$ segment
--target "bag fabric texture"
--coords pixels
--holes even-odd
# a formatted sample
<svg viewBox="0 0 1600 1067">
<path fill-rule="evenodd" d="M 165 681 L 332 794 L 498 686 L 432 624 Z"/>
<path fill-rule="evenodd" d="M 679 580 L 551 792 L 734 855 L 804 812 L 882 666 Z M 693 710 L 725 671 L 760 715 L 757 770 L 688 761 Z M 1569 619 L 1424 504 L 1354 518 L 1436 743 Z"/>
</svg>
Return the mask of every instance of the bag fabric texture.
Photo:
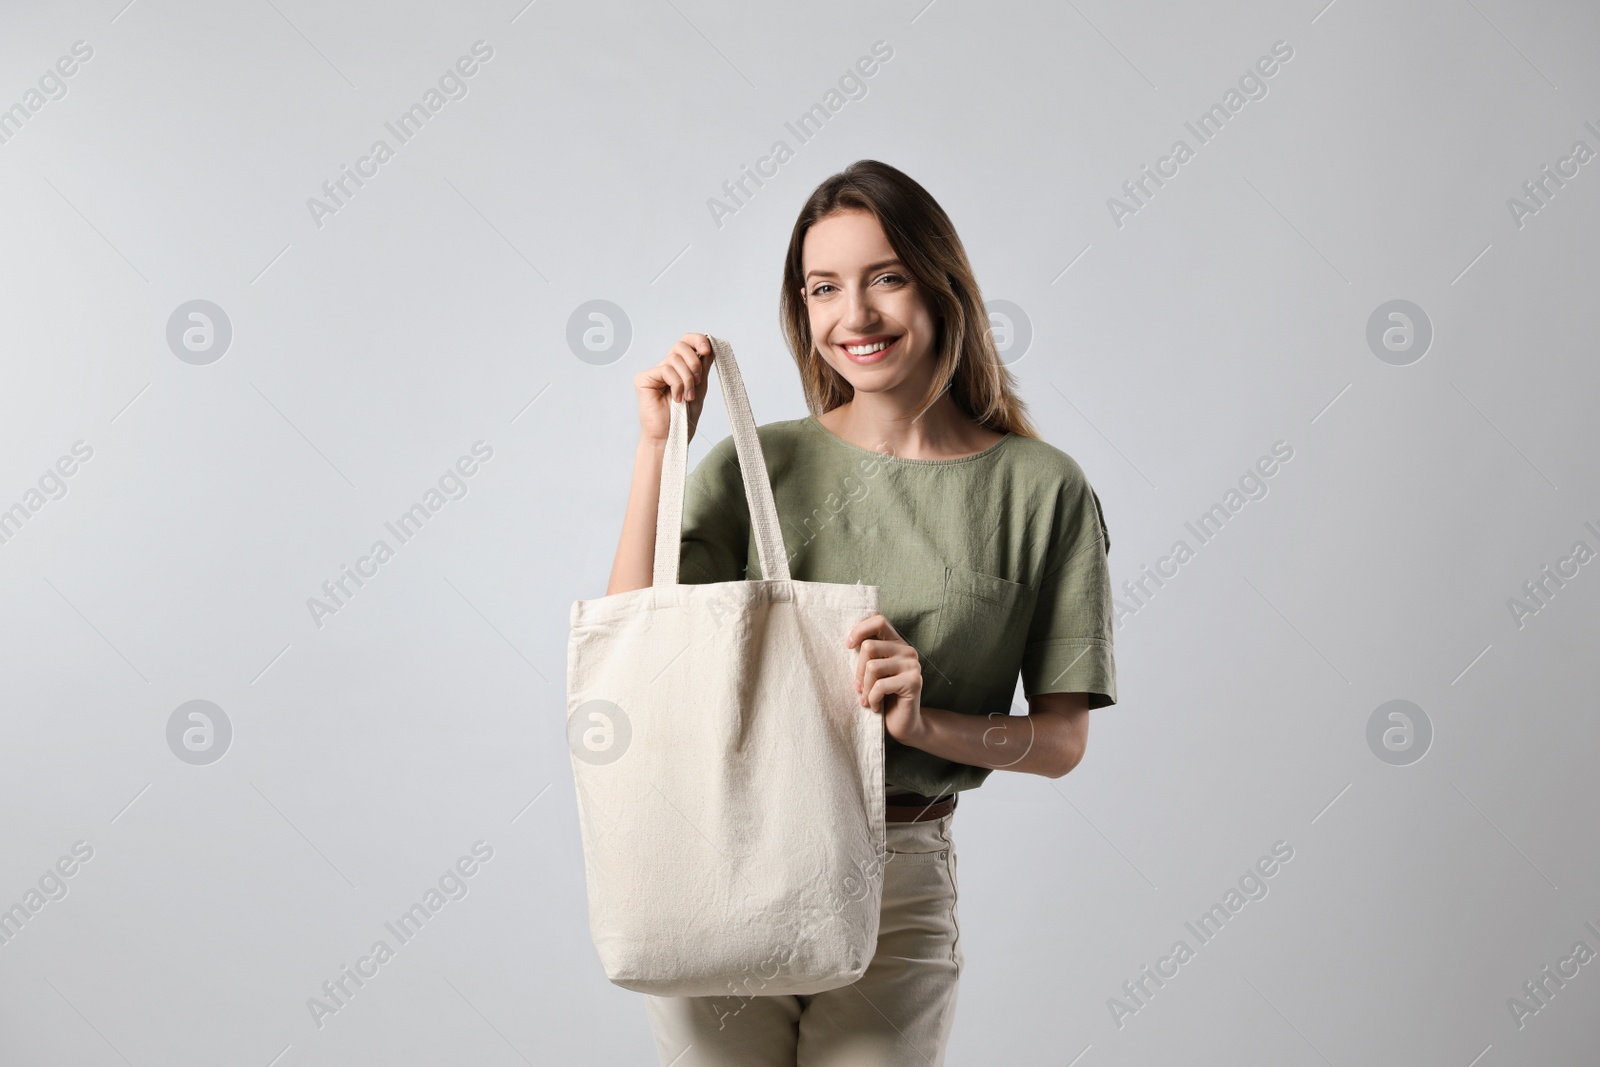
<svg viewBox="0 0 1600 1067">
<path fill-rule="evenodd" d="M 883 724 L 880 716 L 860 706 L 853 684 L 857 650 L 843 644 L 848 628 L 879 610 L 879 586 L 793 581 L 753 416 L 732 349 L 724 339 L 712 338 L 714 363 L 734 436 L 762 573 L 760 580 L 678 584 L 688 433 L 686 407 L 672 400 L 658 510 L 652 586 L 571 604 L 567 673 L 567 730 L 583 846 L 591 934 L 608 979 L 623 988 L 663 996 L 811 994 L 853 983 L 863 975 L 877 948 L 885 851 Z"/>
</svg>

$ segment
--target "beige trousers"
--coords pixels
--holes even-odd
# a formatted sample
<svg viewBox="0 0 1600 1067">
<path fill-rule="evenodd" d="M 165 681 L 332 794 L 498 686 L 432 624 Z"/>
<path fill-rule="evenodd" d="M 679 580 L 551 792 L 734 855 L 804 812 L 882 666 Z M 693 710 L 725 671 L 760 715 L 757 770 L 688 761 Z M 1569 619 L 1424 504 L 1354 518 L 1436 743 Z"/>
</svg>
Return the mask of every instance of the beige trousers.
<svg viewBox="0 0 1600 1067">
<path fill-rule="evenodd" d="M 942 1067 L 956 1003 L 958 982 L 963 963 L 957 918 L 956 855 L 951 835 L 952 814 L 933 821 L 888 824 L 880 930 L 874 957 L 862 978 L 850 985 L 812 995 L 684 997 L 644 997 L 662 1067 Z"/>
</svg>

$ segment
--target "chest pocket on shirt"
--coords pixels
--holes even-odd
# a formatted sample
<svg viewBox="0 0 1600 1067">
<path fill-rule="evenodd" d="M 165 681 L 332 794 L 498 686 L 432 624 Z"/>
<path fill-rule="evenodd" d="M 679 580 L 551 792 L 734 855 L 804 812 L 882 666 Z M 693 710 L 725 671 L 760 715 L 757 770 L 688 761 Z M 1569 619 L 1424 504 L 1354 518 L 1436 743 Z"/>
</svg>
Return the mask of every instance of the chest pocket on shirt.
<svg viewBox="0 0 1600 1067">
<path fill-rule="evenodd" d="M 1021 664 L 1033 593 L 1027 586 L 957 565 L 945 567 L 944 586 L 932 650 L 924 658 L 924 704 L 969 713 L 1008 712 Z"/>
</svg>

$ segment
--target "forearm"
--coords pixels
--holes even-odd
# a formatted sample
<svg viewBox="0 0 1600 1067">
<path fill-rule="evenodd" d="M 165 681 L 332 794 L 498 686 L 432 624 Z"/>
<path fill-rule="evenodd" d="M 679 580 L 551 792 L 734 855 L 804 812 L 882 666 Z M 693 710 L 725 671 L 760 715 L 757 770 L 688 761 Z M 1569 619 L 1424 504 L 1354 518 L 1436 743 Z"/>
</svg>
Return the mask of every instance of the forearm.
<svg viewBox="0 0 1600 1067">
<path fill-rule="evenodd" d="M 1058 777 L 1071 771 L 1083 757 L 1084 748 L 1063 718 L 1050 714 L 1010 715 L 1005 714 L 971 715 L 922 705 L 920 732 L 903 743 L 943 758 L 968 765 Z"/>
<path fill-rule="evenodd" d="M 660 491 L 660 484 L 666 445 L 666 441 L 641 438 L 636 450 L 634 471 L 621 535 L 606 595 L 644 588 L 653 583 L 656 526 Z"/>
</svg>

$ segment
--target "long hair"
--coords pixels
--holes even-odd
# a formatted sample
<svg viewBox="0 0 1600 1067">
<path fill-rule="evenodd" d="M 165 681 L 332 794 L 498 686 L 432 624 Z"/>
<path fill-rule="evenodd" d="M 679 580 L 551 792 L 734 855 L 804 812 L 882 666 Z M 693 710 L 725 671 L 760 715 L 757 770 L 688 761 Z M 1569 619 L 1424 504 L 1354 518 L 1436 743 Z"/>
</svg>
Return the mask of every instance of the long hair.
<svg viewBox="0 0 1600 1067">
<path fill-rule="evenodd" d="M 989 318 L 968 257 L 948 215 L 922 186 L 895 167 L 873 160 L 859 160 L 822 182 L 806 201 L 795 224 L 785 258 L 779 316 L 786 340 L 799 369 L 808 408 L 816 416 L 849 401 L 855 392 L 846 379 L 826 363 L 817 350 L 803 296 L 802 246 L 810 226 L 838 210 L 864 210 L 875 216 L 937 322 L 932 383 L 919 410 L 926 411 L 947 387 L 957 408 L 986 428 L 1034 438 L 1040 437 L 1026 414 L 1026 405 L 1016 394 L 1015 375 L 1001 362 L 992 337 Z"/>
</svg>

